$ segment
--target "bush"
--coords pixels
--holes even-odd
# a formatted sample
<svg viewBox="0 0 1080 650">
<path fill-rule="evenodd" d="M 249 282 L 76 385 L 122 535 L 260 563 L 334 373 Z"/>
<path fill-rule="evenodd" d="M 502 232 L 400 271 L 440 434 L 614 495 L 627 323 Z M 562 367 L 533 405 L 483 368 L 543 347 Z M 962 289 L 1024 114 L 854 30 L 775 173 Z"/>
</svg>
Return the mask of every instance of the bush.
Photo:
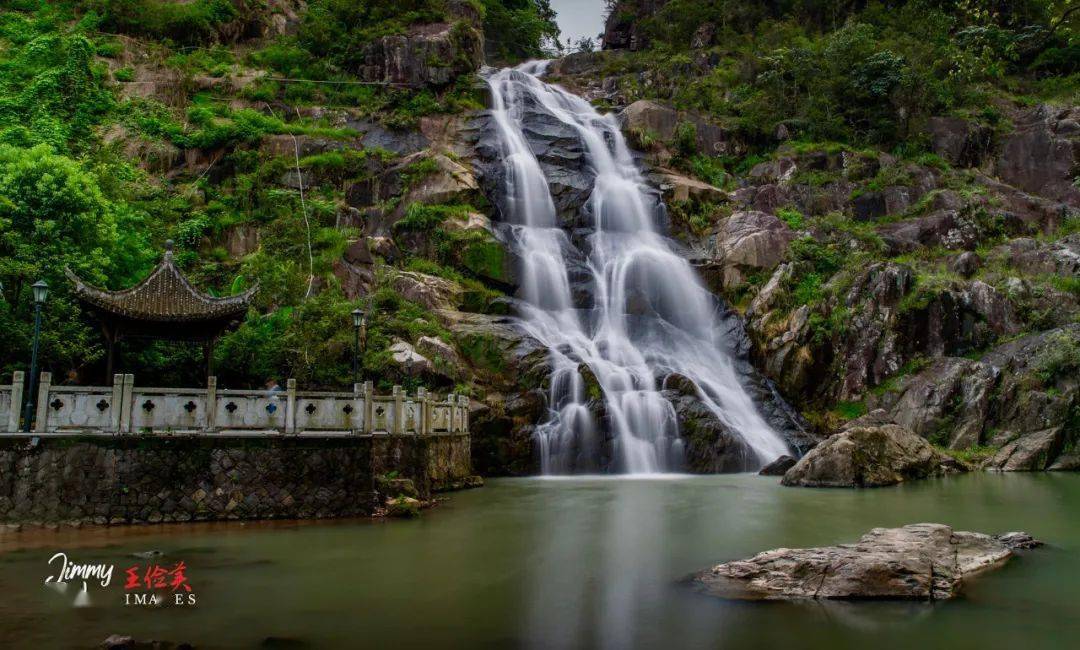
<svg viewBox="0 0 1080 650">
<path fill-rule="evenodd" d="M 241 17 L 237 7 L 231 0 L 194 0 L 190 2 L 173 2 L 166 0 L 90 0 L 85 6 L 101 15 L 101 28 L 105 30 L 159 39 L 166 39 L 183 44 L 194 44 L 210 42 L 217 39 L 219 26 Z"/>
</svg>

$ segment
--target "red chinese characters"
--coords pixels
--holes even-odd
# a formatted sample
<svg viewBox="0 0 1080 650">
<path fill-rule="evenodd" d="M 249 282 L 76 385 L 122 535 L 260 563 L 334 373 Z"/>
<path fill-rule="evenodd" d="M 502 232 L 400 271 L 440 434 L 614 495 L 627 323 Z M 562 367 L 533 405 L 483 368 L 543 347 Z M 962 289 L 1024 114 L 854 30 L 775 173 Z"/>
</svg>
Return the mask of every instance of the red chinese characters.
<svg viewBox="0 0 1080 650">
<path fill-rule="evenodd" d="M 140 565 L 131 566 L 125 570 L 126 579 L 124 589 L 128 591 L 140 589 L 155 590 L 171 589 L 174 593 L 181 589 L 190 593 L 192 589 L 186 575 L 186 565 L 183 561 L 179 561 L 171 568 L 156 564 L 147 564 L 144 570 L 140 571 Z"/>
</svg>

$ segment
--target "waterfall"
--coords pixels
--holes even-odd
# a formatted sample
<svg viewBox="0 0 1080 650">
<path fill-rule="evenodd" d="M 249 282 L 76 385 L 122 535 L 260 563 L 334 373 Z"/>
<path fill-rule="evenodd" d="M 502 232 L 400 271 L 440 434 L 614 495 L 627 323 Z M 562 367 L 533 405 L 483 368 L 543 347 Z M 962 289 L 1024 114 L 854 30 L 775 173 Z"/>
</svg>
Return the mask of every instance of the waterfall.
<svg viewBox="0 0 1080 650">
<path fill-rule="evenodd" d="M 661 229 L 663 206 L 646 184 L 612 114 L 601 115 L 585 100 L 540 80 L 548 62 L 530 62 L 516 68 L 494 71 L 486 76 L 493 96 L 492 114 L 503 172 L 502 207 L 507 243 L 520 260 L 520 315 L 523 328 L 550 349 L 552 372 L 549 391 L 549 418 L 538 426 L 535 434 L 545 475 L 603 470 L 631 473 L 678 471 L 685 449 L 674 407 L 661 391 L 669 374 L 690 380 L 699 399 L 753 451 L 748 468 L 769 462 L 788 451 L 785 442 L 765 421 L 741 383 L 723 342 L 715 300 Z M 527 112 L 558 128 L 569 128 L 581 144 L 592 185 L 585 211 L 591 221 L 588 228 L 570 233 L 560 225 L 556 205 L 542 166 L 529 143 L 528 130 L 545 126 L 527 123 Z"/>
</svg>

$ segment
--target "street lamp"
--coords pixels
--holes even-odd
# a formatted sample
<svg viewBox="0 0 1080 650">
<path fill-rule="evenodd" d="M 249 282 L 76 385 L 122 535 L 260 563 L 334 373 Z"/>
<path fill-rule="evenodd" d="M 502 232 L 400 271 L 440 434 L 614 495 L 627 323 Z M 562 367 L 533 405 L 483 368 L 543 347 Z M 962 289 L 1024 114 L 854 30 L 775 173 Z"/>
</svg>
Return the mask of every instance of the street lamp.
<svg viewBox="0 0 1080 650">
<path fill-rule="evenodd" d="M 365 313 L 362 309 L 358 307 L 351 312 L 353 320 L 354 330 L 353 369 L 353 384 L 360 383 L 360 369 L 359 362 L 360 346 L 361 330 L 365 328 L 366 323 L 365 318 Z"/>
<path fill-rule="evenodd" d="M 37 387 L 38 359 L 42 309 L 48 295 L 48 284 L 42 279 L 32 285 L 32 292 L 34 304 L 34 334 L 33 338 L 29 388 L 26 397 L 24 411 L 24 432 L 30 433 L 34 399 Z"/>
</svg>

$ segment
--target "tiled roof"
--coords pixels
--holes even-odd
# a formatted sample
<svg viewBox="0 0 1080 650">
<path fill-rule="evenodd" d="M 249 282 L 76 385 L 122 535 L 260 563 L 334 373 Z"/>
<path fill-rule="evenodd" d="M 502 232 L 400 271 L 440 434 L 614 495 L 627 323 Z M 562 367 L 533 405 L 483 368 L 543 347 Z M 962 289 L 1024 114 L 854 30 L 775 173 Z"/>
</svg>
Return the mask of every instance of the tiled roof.
<svg viewBox="0 0 1080 650">
<path fill-rule="evenodd" d="M 156 269 L 145 279 L 131 288 L 114 291 L 91 286 L 65 267 L 66 276 L 73 282 L 76 296 L 84 302 L 100 310 L 133 319 L 163 322 L 192 322 L 218 319 L 234 315 L 241 316 L 246 312 L 251 299 L 258 288 L 258 284 L 240 294 L 226 297 L 213 297 L 198 290 L 185 278 L 174 262 L 171 242 L 167 242 L 165 255 Z"/>
</svg>

